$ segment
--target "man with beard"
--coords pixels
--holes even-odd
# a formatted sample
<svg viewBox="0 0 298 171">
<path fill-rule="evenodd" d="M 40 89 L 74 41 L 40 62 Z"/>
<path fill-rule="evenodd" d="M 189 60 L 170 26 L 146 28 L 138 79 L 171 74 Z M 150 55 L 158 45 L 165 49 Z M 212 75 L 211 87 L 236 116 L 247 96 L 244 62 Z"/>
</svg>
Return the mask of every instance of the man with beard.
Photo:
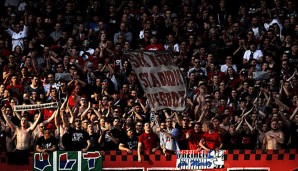
<svg viewBox="0 0 298 171">
<path fill-rule="evenodd" d="M 272 150 L 276 150 L 281 149 L 281 145 L 283 144 L 284 140 L 284 136 L 283 132 L 279 131 L 278 128 L 278 122 L 275 120 L 274 119 L 271 123 L 271 130 L 265 133 L 265 137 L 263 141 L 263 149 Z"/>
</svg>

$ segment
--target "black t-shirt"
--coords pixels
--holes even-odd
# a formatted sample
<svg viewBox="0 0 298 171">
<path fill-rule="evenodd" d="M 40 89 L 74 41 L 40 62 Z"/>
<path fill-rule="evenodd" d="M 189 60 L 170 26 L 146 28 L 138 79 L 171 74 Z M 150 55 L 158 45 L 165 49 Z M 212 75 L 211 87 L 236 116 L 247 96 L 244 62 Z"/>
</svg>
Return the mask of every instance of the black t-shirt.
<svg viewBox="0 0 298 171">
<path fill-rule="evenodd" d="M 227 149 L 240 149 L 242 142 L 242 138 L 238 133 L 232 134 L 228 133 L 225 138 L 226 142 L 224 142 L 224 148 Z"/>
<path fill-rule="evenodd" d="M 54 146 L 58 147 L 56 146 L 58 146 L 58 141 L 55 137 L 51 137 L 47 139 L 43 138 L 45 137 L 43 136 L 39 138 L 38 137 L 36 144 L 37 145 L 41 147 L 43 149 L 48 149 L 53 147 Z"/>
<path fill-rule="evenodd" d="M 118 145 L 119 145 L 118 143 L 114 143 L 111 139 L 110 136 L 112 136 L 116 138 L 121 139 L 121 133 L 120 131 L 116 129 L 112 129 L 111 131 L 105 131 L 103 135 L 104 141 L 104 150 L 118 150 Z"/>
<path fill-rule="evenodd" d="M 38 88 L 32 88 L 29 84 L 25 89 L 25 93 L 26 93 L 31 96 L 32 94 L 32 92 L 37 92 L 38 95 L 42 95 L 40 94 L 44 95 L 45 93 L 44 92 L 44 88 L 41 86 L 36 87 Z"/>
<path fill-rule="evenodd" d="M 90 137 L 86 131 L 82 130 L 76 130 L 72 128 L 70 128 L 68 133 L 64 134 L 63 137 L 63 144 L 65 148 L 65 150 L 70 151 L 80 151 L 87 146 L 87 140 L 90 140 Z"/>
<path fill-rule="evenodd" d="M 298 125 L 293 122 L 292 121 L 290 129 L 291 135 L 291 148 L 298 148 Z"/>
<path fill-rule="evenodd" d="M 120 144 L 124 144 L 124 146 L 132 150 L 137 150 L 138 144 L 138 138 L 135 136 L 134 136 L 131 138 L 130 138 L 126 136 L 126 137 L 120 140 Z"/>
<path fill-rule="evenodd" d="M 3 130 L 1 131 L 0 132 L 0 152 L 5 151 L 6 151 L 6 139 L 7 133 Z"/>
<path fill-rule="evenodd" d="M 99 146 L 98 142 L 99 136 L 97 133 L 93 133 L 92 135 L 89 135 L 90 139 L 91 145 L 89 149 L 89 150 L 93 151 L 91 150 L 99 150 Z"/>
</svg>

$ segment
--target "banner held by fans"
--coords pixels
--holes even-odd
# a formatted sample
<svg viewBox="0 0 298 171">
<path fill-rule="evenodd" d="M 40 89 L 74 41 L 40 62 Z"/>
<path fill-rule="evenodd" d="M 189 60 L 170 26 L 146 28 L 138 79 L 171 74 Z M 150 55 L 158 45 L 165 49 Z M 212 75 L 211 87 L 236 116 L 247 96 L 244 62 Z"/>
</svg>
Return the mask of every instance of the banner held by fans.
<svg viewBox="0 0 298 171">
<path fill-rule="evenodd" d="M 186 88 L 183 77 L 178 67 L 173 64 L 171 59 L 170 54 L 161 52 L 137 51 L 128 52 L 129 58 L 135 73 L 149 101 L 149 104 L 152 110 L 161 110 L 167 108 L 178 111 L 181 111 L 185 109 L 185 104 Z"/>
<path fill-rule="evenodd" d="M 177 152 L 177 155 L 176 168 L 184 170 L 186 169 L 189 170 L 208 169 L 224 168 L 224 150 L 217 150 L 219 151 L 212 150 L 208 151 L 202 150 L 203 151 L 187 150 L 181 150 Z"/>
<path fill-rule="evenodd" d="M 54 102 L 50 103 L 37 104 L 31 105 L 15 105 L 14 107 L 14 111 L 21 111 L 36 110 L 50 108 L 58 108 L 58 104 L 57 102 Z"/>
</svg>

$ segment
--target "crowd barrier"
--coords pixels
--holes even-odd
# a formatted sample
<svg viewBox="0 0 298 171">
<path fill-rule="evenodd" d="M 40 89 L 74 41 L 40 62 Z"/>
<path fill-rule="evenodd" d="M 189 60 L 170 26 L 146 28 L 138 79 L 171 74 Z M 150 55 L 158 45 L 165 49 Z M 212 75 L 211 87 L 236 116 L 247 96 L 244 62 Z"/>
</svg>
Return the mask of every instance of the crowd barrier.
<svg viewBox="0 0 298 171">
<path fill-rule="evenodd" d="M 225 150 L 224 159 L 224 167 L 217 169 L 211 169 L 217 171 L 238 171 L 242 170 L 251 171 L 298 171 L 298 149 L 287 149 L 283 150 Z M 140 164 L 138 161 L 137 153 L 135 152 L 132 154 L 128 154 L 124 151 L 103 151 L 102 154 L 102 170 L 115 170 L 146 171 L 169 170 L 178 170 L 176 167 L 176 155 L 165 155 L 160 151 L 150 155 L 143 156 L 143 160 Z M 33 154 L 29 159 L 31 164 L 27 165 L 20 165 L 22 166 L 8 164 L 7 161 L 8 161 L 5 153 L 0 153 L 0 170 L 7 171 L 29 171 L 33 170 Z"/>
</svg>

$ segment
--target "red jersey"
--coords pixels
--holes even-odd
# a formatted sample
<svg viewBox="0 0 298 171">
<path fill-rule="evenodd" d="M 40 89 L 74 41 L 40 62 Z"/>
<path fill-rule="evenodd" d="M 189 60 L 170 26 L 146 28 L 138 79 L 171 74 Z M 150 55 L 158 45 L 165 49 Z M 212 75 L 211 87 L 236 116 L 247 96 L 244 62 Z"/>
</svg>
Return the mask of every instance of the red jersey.
<svg viewBox="0 0 298 171">
<path fill-rule="evenodd" d="M 156 148 L 159 143 L 159 139 L 157 135 L 158 134 L 156 134 L 152 132 L 150 133 L 145 133 L 141 134 L 138 140 L 138 142 L 142 143 L 142 150 L 147 152 L 153 150 L 151 149 Z"/>
<path fill-rule="evenodd" d="M 219 133 L 214 131 L 214 133 L 210 134 L 211 133 L 207 132 L 204 133 L 202 138 L 203 138 L 205 142 L 205 146 L 210 149 L 214 150 L 219 147 L 220 147 L 220 145 L 222 141 Z"/>
<path fill-rule="evenodd" d="M 186 132 L 190 134 L 190 138 L 188 140 L 188 150 L 195 150 L 199 147 L 199 143 L 204 133 L 202 132 L 195 132 L 194 130 L 190 130 Z"/>
</svg>

